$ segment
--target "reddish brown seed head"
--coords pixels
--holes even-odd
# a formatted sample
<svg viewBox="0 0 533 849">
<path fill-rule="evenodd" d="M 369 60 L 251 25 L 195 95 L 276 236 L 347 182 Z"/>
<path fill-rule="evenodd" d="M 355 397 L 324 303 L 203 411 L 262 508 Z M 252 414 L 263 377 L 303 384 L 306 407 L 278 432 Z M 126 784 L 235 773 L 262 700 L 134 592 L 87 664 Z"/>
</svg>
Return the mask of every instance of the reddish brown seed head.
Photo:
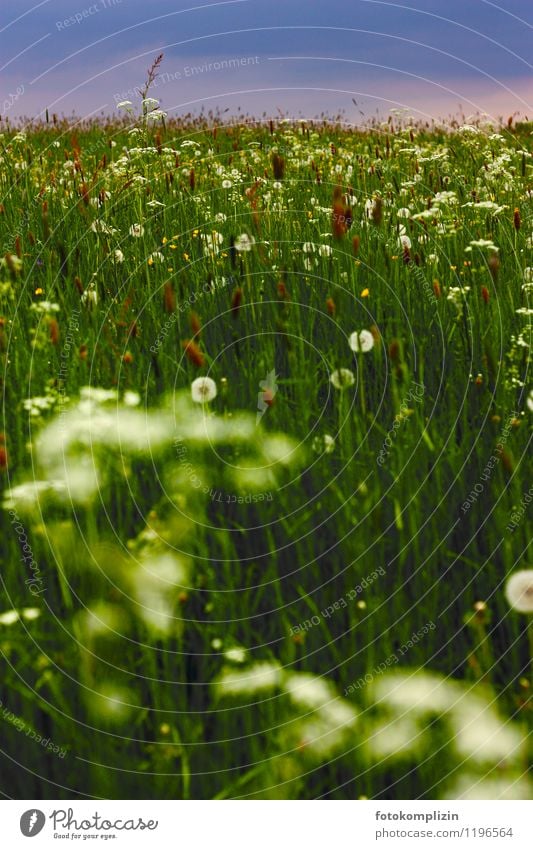
<svg viewBox="0 0 533 849">
<path fill-rule="evenodd" d="M 277 285 L 277 289 L 279 298 L 283 299 L 287 299 L 288 297 L 288 292 L 286 288 L 285 284 L 283 281 L 279 281 Z"/>
<path fill-rule="evenodd" d="M 285 168 L 285 162 L 284 158 L 277 153 L 273 153 L 272 158 L 272 165 L 274 177 L 277 180 L 281 180 L 284 178 Z"/>
<path fill-rule="evenodd" d="M 326 307 L 327 311 L 330 316 L 334 317 L 336 313 L 336 305 L 334 300 L 330 297 L 329 296 L 326 300 Z"/>
<path fill-rule="evenodd" d="M 182 345 L 188 360 L 197 367 L 203 366 L 205 361 L 205 357 L 197 344 L 192 340 L 185 340 Z"/>
<path fill-rule="evenodd" d="M 488 303 L 490 298 L 490 294 L 488 289 L 486 286 L 482 286 L 481 289 L 481 293 L 483 300 L 487 305 Z"/>
<path fill-rule="evenodd" d="M 176 303 L 175 295 L 173 287 L 171 282 L 166 282 L 164 288 L 164 308 L 167 313 L 171 313 L 175 311 Z"/>
<path fill-rule="evenodd" d="M 195 337 L 201 334 L 202 327 L 199 316 L 193 311 L 191 313 L 189 318 L 191 330 Z"/>
<path fill-rule="evenodd" d="M 346 233 L 347 229 L 344 204 L 339 201 L 335 201 L 333 204 L 332 217 L 332 231 L 335 239 L 342 239 Z"/>
<path fill-rule="evenodd" d="M 243 290 L 239 286 L 234 292 L 232 297 L 231 306 L 232 313 L 233 313 L 235 317 L 238 313 L 242 303 L 243 299 Z"/>
<path fill-rule="evenodd" d="M 383 202 L 381 198 L 377 197 L 374 201 L 372 209 L 372 220 L 375 225 L 379 226 L 382 222 L 383 210 Z"/>
<path fill-rule="evenodd" d="M 492 253 L 488 261 L 489 271 L 491 275 L 493 280 L 496 282 L 500 266 L 500 261 L 498 257 L 495 253 Z"/>
<path fill-rule="evenodd" d="M 51 342 L 54 346 L 58 344 L 59 340 L 59 326 L 57 321 L 55 318 L 51 318 L 49 324 L 49 336 Z"/>
<path fill-rule="evenodd" d="M 390 359 L 394 362 L 399 363 L 401 359 L 401 349 L 399 341 L 396 339 L 392 339 L 389 345 L 389 355 Z"/>
<path fill-rule="evenodd" d="M 272 389 L 265 389 L 263 392 L 263 401 L 268 405 L 266 406 L 270 407 L 274 404 L 275 398 L 274 393 Z"/>
</svg>

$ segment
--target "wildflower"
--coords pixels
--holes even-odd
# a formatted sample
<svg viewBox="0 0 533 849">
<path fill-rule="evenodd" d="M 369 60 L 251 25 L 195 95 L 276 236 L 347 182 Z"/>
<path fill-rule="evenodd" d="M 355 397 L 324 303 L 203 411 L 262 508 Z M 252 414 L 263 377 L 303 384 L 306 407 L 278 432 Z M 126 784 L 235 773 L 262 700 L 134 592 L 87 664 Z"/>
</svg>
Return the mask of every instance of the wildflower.
<svg viewBox="0 0 533 849">
<path fill-rule="evenodd" d="M 338 697 L 334 687 L 331 683 L 324 678 L 307 673 L 301 672 L 287 675 L 284 684 L 284 689 L 293 703 L 308 710 L 317 710 L 330 702 L 334 702 Z"/>
<path fill-rule="evenodd" d="M 97 291 L 95 283 L 92 280 L 91 282 L 81 296 L 81 302 L 87 306 L 90 309 L 97 305 L 99 300 Z"/>
<path fill-rule="evenodd" d="M 204 244 L 204 252 L 206 255 L 218 253 L 219 247 L 223 241 L 223 235 L 214 230 L 208 234 L 202 233 L 201 238 Z"/>
<path fill-rule="evenodd" d="M 462 698 L 451 715 L 452 725 L 455 732 L 452 741 L 462 760 L 470 758 L 479 762 L 500 764 L 519 759 L 524 746 L 524 738 L 521 730 L 512 723 L 502 721 L 492 706 L 483 699 L 470 694 Z"/>
<path fill-rule="evenodd" d="M 81 387 L 80 392 L 80 399 L 83 401 L 89 401 L 98 404 L 103 404 L 117 400 L 117 391 L 114 389 L 106 389 L 89 385 Z"/>
<path fill-rule="evenodd" d="M 247 234 L 243 233 L 236 238 L 234 244 L 234 248 L 239 252 L 250 252 L 254 243 L 254 239 Z"/>
<path fill-rule="evenodd" d="M 485 248 L 490 251 L 497 252 L 499 251 L 499 247 L 495 246 L 492 240 L 479 239 L 470 241 L 469 246 L 465 248 L 465 252 L 472 252 L 472 248 L 476 247 L 481 249 Z"/>
<path fill-rule="evenodd" d="M 208 377 L 199 377 L 192 382 L 191 389 L 192 400 L 196 403 L 207 403 L 213 400 L 217 394 L 217 389 L 215 381 Z"/>
<path fill-rule="evenodd" d="M 140 402 L 140 397 L 139 393 L 129 390 L 124 393 L 123 400 L 125 405 L 129 407 L 133 407 L 137 406 Z"/>
<path fill-rule="evenodd" d="M 233 184 L 232 183 L 229 179 L 224 179 L 222 182 L 222 186 L 224 189 L 228 189 L 232 187 Z"/>
<path fill-rule="evenodd" d="M 374 338 L 371 332 L 367 330 L 363 330 L 361 331 L 352 333 L 349 338 L 349 345 L 352 351 L 357 352 L 368 352 L 374 347 Z"/>
<path fill-rule="evenodd" d="M 345 368 L 341 368 L 334 371 L 330 376 L 330 382 L 337 390 L 343 390 L 354 385 L 355 379 L 353 372 Z"/>
<path fill-rule="evenodd" d="M 45 301 L 39 301 L 41 302 L 31 304 L 31 308 L 33 311 L 48 314 L 46 313 L 58 312 L 60 308 L 58 304 L 53 302 Z"/>
<path fill-rule="evenodd" d="M 121 264 L 124 260 L 124 256 L 123 252 L 119 249 L 116 249 L 113 254 L 113 262 L 117 264 Z"/>
<path fill-rule="evenodd" d="M 224 670 L 221 676 L 215 683 L 216 692 L 221 696 L 245 696 L 263 692 L 269 692 L 279 687 L 282 677 L 282 669 L 277 663 L 269 662 L 259 662 L 243 670 Z"/>
<path fill-rule="evenodd" d="M 324 434 L 322 437 L 320 436 L 315 437 L 312 444 L 313 451 L 318 454 L 329 454 L 333 452 L 335 447 L 335 440 L 332 436 L 328 434 Z"/>
<path fill-rule="evenodd" d="M 445 713 L 453 708 L 456 704 L 461 692 L 457 683 L 430 672 L 409 672 L 388 673 L 374 684 L 375 703 L 379 704 L 384 702 L 392 709 L 398 711 L 411 711 L 415 714 Z"/>
<path fill-rule="evenodd" d="M 18 611 L 13 609 L 0 614 L 0 625 L 4 625 L 9 626 L 19 621 L 20 615 Z"/>
<path fill-rule="evenodd" d="M 106 235 L 111 235 L 116 232 L 116 229 L 111 227 L 105 222 L 100 219 L 97 219 L 91 223 L 91 230 L 95 233 L 102 233 Z"/>
<path fill-rule="evenodd" d="M 515 610 L 521 613 L 533 613 L 533 570 L 521 570 L 516 572 L 508 579 L 505 590 L 505 594 L 508 602 Z"/>
<path fill-rule="evenodd" d="M 246 652 L 244 648 L 238 647 L 232 647 L 224 652 L 224 657 L 229 661 L 233 663 L 240 664 L 244 663 L 246 659 Z"/>
<path fill-rule="evenodd" d="M 129 232 L 130 236 L 137 238 L 142 237 L 144 233 L 144 229 L 143 224 L 135 223 L 130 227 Z"/>
</svg>

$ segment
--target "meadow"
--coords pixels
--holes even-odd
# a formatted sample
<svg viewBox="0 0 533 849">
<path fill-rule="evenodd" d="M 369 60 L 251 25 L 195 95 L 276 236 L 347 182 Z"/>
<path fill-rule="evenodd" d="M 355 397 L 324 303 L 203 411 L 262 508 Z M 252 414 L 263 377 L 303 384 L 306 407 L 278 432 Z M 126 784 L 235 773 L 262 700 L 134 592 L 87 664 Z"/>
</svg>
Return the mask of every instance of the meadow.
<svg viewBox="0 0 533 849">
<path fill-rule="evenodd" d="M 57 118 L 0 128 L 0 346 L 2 406 L 0 445 L 2 597 L 0 619 L 2 794 L 11 798 L 311 799 L 530 798 L 533 574 L 529 568 L 531 479 L 528 453 L 533 405 L 529 361 L 533 276 L 533 123 L 416 125 L 400 114 L 358 129 L 339 120 L 234 119 L 214 115 L 170 120 L 146 92 L 144 102 L 121 104 L 122 118 L 90 123 Z"/>
</svg>

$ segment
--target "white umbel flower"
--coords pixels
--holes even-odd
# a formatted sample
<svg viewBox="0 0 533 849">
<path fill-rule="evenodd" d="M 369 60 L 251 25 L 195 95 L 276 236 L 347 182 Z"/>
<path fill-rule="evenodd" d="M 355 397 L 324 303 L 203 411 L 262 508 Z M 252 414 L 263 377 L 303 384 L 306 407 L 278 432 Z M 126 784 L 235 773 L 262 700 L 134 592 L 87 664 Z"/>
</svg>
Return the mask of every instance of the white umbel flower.
<svg viewBox="0 0 533 849">
<path fill-rule="evenodd" d="M 237 670 L 233 668 L 224 670 L 221 675 L 215 683 L 215 690 L 220 697 L 238 697 L 258 694 L 272 691 L 280 686 L 282 678 L 282 669 L 276 662 L 257 662 L 245 669 Z"/>
</svg>

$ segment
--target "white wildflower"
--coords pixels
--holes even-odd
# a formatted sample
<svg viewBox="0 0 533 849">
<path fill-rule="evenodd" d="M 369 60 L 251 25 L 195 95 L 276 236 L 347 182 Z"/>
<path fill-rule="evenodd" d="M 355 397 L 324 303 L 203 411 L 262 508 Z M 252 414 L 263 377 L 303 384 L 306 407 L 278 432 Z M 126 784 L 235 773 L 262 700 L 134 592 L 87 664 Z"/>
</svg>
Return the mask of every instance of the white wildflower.
<svg viewBox="0 0 533 849">
<path fill-rule="evenodd" d="M 199 377 L 192 382 L 191 387 L 191 392 L 192 400 L 196 403 L 205 403 L 209 402 L 215 398 L 217 394 L 217 389 L 215 381 L 208 377 Z"/>
</svg>

